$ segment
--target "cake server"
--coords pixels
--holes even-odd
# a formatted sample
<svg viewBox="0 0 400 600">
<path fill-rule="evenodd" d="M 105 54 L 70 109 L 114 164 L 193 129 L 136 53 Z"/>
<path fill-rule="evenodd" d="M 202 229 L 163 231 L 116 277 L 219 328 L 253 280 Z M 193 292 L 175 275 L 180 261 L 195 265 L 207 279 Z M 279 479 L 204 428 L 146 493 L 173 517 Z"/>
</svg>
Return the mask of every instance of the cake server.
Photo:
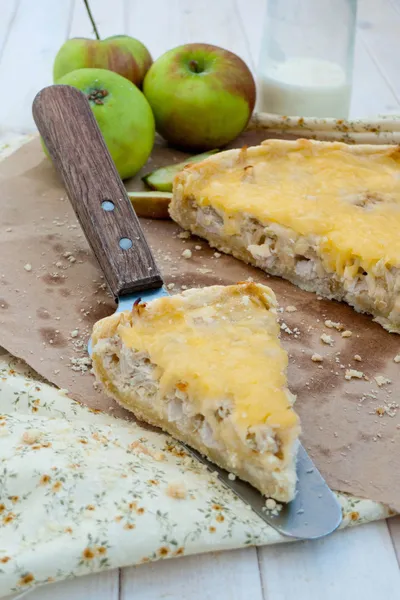
<svg viewBox="0 0 400 600">
<path fill-rule="evenodd" d="M 85 95 L 73 87 L 62 85 L 56 85 L 45 88 L 37 94 L 33 104 L 33 116 L 54 164 L 65 186 L 67 193 L 89 243 L 100 265 L 107 283 L 117 302 L 117 311 L 131 310 L 137 299 L 149 301 L 168 294 L 159 271 L 122 182 L 109 153 Z M 193 449 L 184 445 L 189 453 L 207 466 L 210 471 L 217 473 L 220 480 L 248 505 L 266 522 L 286 537 L 301 539 L 315 539 L 333 532 L 340 524 L 342 517 L 340 504 L 318 471 L 303 447 L 299 447 L 297 466 L 298 481 L 295 499 L 282 507 L 279 512 L 266 510 L 265 497 L 250 485 L 238 479 L 230 480 L 227 472 L 210 462 Z"/>
</svg>

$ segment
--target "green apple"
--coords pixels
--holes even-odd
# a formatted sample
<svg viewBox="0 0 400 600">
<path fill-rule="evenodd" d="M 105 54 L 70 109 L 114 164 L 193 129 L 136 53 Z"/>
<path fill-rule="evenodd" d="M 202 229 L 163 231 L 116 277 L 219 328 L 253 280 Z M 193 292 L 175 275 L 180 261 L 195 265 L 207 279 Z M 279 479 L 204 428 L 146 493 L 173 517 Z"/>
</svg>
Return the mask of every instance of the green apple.
<svg viewBox="0 0 400 600">
<path fill-rule="evenodd" d="M 146 47 L 140 41 L 128 36 L 119 35 L 100 40 L 95 40 L 83 38 L 74 38 L 66 41 L 60 49 L 56 56 L 53 68 L 53 81 L 58 84 L 60 78 L 72 71 L 84 68 L 101 68 L 113 71 L 132 81 L 136 86 L 141 87 L 145 75 L 152 63 L 152 58 Z"/>
<path fill-rule="evenodd" d="M 58 83 L 72 86 L 84 92 L 88 99 L 111 156 L 122 179 L 134 176 L 146 162 L 154 145 L 155 129 L 154 119 L 150 106 L 142 92 L 130 81 L 114 72 L 103 69 L 88 69 L 75 70 L 61 78 Z"/>
<path fill-rule="evenodd" d="M 223 146 L 234 139 L 246 126 L 254 109 L 256 90 L 254 79 L 247 65 L 236 54 L 213 45 L 196 43 L 184 45 L 168 51 L 155 61 L 145 76 L 143 91 L 151 106 L 155 117 L 157 131 L 172 145 L 192 151 L 203 151 Z"/>
</svg>

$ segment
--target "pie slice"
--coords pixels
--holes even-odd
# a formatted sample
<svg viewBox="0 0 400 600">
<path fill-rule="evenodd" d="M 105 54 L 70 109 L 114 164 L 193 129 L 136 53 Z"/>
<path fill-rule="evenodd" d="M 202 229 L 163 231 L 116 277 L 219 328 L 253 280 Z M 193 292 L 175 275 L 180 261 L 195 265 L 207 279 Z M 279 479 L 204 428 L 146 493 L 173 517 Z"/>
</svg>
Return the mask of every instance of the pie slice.
<svg viewBox="0 0 400 600">
<path fill-rule="evenodd" d="M 223 152 L 184 169 L 175 179 L 173 199 L 170 208 L 171 217 L 184 228 L 208 240 L 211 245 L 269 273 L 283 277 L 302 288 L 328 298 L 347 302 L 358 311 L 369 313 L 388 331 L 400 333 L 400 148 L 395 146 L 348 145 L 336 142 L 322 142 L 300 139 L 296 141 L 269 140 L 258 146 Z"/>
<path fill-rule="evenodd" d="M 93 331 L 93 364 L 96 375 L 110 395 L 139 419 L 157 426 L 196 449 L 212 461 L 250 483 L 267 496 L 283 502 L 291 501 L 295 493 L 296 475 L 295 461 L 300 429 L 298 417 L 292 408 L 295 398 L 288 389 L 286 380 L 287 354 L 280 344 L 276 310 L 277 304 L 274 293 L 267 286 L 246 282 L 241 284 L 188 290 L 179 295 L 160 298 L 148 304 L 137 304 L 131 312 L 117 313 L 98 322 Z"/>
</svg>

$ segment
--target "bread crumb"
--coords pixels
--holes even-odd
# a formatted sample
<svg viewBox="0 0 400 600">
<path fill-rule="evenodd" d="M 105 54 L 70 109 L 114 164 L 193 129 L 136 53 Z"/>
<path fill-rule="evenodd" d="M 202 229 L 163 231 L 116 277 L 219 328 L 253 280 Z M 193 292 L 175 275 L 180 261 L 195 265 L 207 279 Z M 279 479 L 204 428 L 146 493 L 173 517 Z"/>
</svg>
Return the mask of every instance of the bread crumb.
<svg viewBox="0 0 400 600">
<path fill-rule="evenodd" d="M 364 373 L 363 372 L 352 369 L 347 369 L 345 373 L 345 378 L 346 380 L 350 380 L 353 378 L 362 379 L 364 375 Z"/>
<path fill-rule="evenodd" d="M 400 354 L 399 354 L 395 356 L 393 360 L 396 363 L 400 363 Z"/>
<path fill-rule="evenodd" d="M 333 321 L 329 319 L 324 321 L 325 326 L 329 328 L 333 328 L 339 331 L 342 331 L 344 328 L 343 324 L 339 322 L 333 322 Z"/>
<path fill-rule="evenodd" d="M 70 335 L 72 338 L 76 338 L 79 334 L 79 330 L 78 329 L 74 329 L 76 330 L 71 331 Z"/>
<path fill-rule="evenodd" d="M 311 360 L 314 362 L 323 362 L 323 357 L 319 354 L 315 353 L 311 356 Z"/>
<path fill-rule="evenodd" d="M 185 249 L 182 253 L 182 255 L 181 256 L 186 259 L 190 259 L 192 257 L 192 253 L 190 249 Z"/>
<path fill-rule="evenodd" d="M 392 383 L 391 382 L 391 380 L 381 375 L 377 375 L 379 376 L 375 376 L 374 378 L 378 386 L 380 387 L 384 385 Z"/>
<path fill-rule="evenodd" d="M 381 417 L 385 414 L 386 410 L 387 409 L 383 406 L 378 406 L 375 411 L 377 415 Z"/>
<path fill-rule="evenodd" d="M 35 429 L 31 429 L 27 430 L 23 433 L 22 438 L 23 443 L 28 444 L 26 445 L 31 445 L 37 442 L 42 435 L 42 431 Z"/>
<path fill-rule="evenodd" d="M 55 263 L 55 266 L 58 268 L 60 268 L 64 265 L 59 261 Z"/>
<path fill-rule="evenodd" d="M 236 479 L 236 475 L 232 473 L 229 473 L 228 475 L 228 479 L 232 481 L 234 481 Z"/>
<path fill-rule="evenodd" d="M 32 265 L 29 263 L 28 263 L 24 265 L 24 269 L 28 272 L 32 271 Z"/>
<path fill-rule="evenodd" d="M 285 312 L 292 313 L 297 311 L 297 309 L 295 306 L 291 305 L 288 305 L 290 306 L 287 306 L 285 310 L 287 311 Z"/>
<path fill-rule="evenodd" d="M 166 490 L 166 495 L 174 499 L 186 499 L 187 495 L 186 487 L 185 486 L 183 482 L 173 482 L 168 485 L 168 486 Z"/>
<path fill-rule="evenodd" d="M 287 324 L 283 322 L 280 326 L 280 329 L 284 331 L 288 334 L 291 335 L 293 333 L 291 329 L 287 326 Z"/>
<path fill-rule="evenodd" d="M 202 246 L 198 245 L 196 245 L 195 248 L 195 250 L 201 250 L 202 248 Z"/>
<path fill-rule="evenodd" d="M 356 354 L 354 356 L 354 360 L 360 362 L 362 361 L 362 359 L 360 355 Z"/>
<path fill-rule="evenodd" d="M 91 358 L 88 356 L 89 357 L 74 358 L 70 358 L 71 364 L 71 369 L 78 372 L 85 373 L 91 368 L 92 364 Z"/>
<path fill-rule="evenodd" d="M 190 232 L 186 231 L 185 231 L 178 233 L 178 238 L 183 239 L 189 239 L 191 235 Z"/>
<path fill-rule="evenodd" d="M 213 273 L 212 272 L 212 270 L 207 268 L 199 268 L 195 270 L 200 273 L 203 274 Z"/>
<path fill-rule="evenodd" d="M 167 286 L 168 289 L 173 289 L 175 287 L 175 283 L 169 283 Z"/>
<path fill-rule="evenodd" d="M 271 498 L 268 498 L 265 503 L 266 508 L 269 510 L 273 510 L 275 509 L 277 504 L 275 500 Z"/>
<path fill-rule="evenodd" d="M 334 343 L 333 337 L 324 333 L 320 336 L 320 340 L 325 344 L 332 346 Z"/>
<path fill-rule="evenodd" d="M 348 330 L 344 330 L 346 331 L 342 332 L 341 336 L 344 338 L 348 338 L 352 336 L 352 331 Z"/>
<path fill-rule="evenodd" d="M 221 253 L 217 252 L 214 252 L 213 256 L 216 258 L 220 258 L 221 257 Z"/>
</svg>

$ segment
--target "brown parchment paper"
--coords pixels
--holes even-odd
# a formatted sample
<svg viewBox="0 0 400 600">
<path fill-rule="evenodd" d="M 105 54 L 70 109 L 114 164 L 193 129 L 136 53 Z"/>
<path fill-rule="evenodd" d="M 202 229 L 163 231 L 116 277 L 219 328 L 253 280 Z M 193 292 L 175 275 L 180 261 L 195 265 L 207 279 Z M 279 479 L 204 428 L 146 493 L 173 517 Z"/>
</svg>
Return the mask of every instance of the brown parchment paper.
<svg viewBox="0 0 400 600">
<path fill-rule="evenodd" d="M 216 257 L 205 241 L 192 238 L 186 241 L 178 237 L 179 229 L 173 222 L 142 220 L 143 228 L 167 283 L 175 283 L 171 293 L 186 287 L 233 283 L 250 277 L 273 288 L 282 307 L 294 306 L 297 311 L 282 311 L 282 341 L 290 356 L 289 386 L 298 397 L 296 407 L 302 421 L 303 443 L 330 486 L 334 489 L 385 503 L 400 512 L 400 412 L 396 408 L 400 395 L 400 365 L 393 360 L 400 351 L 400 336 L 389 334 L 367 316 L 359 315 L 346 305 L 319 299 L 282 280 L 273 278 L 228 256 Z M 13 354 L 23 359 L 47 380 L 69 391 L 70 396 L 91 407 L 129 418 L 127 414 L 96 388 L 90 370 L 78 360 L 86 356 L 86 342 L 94 322 L 114 311 L 114 303 L 108 294 L 98 267 L 50 161 L 44 158 L 39 140 L 33 140 L 0 164 L 0 232 L 0 344 Z M 157 144 L 145 171 L 182 159 L 182 154 Z M 236 145 L 257 143 L 266 137 L 264 132 L 247 132 Z M 340 332 L 323 325 L 326 319 L 341 323 L 353 334 L 344 339 Z M 363 371 L 363 379 L 345 380 L 345 369 Z M 323 344 L 320 337 L 323 332 L 333 337 L 333 346 Z M 142 184 L 139 177 L 127 183 L 128 189 L 141 188 Z M 374 380 L 379 375 L 392 381 L 380 386 Z M 192 250 L 192 258 L 188 260 L 181 256 L 185 247 Z M 312 362 L 314 352 L 323 356 L 323 363 Z M 359 354 L 361 363 L 353 358 Z"/>
</svg>

